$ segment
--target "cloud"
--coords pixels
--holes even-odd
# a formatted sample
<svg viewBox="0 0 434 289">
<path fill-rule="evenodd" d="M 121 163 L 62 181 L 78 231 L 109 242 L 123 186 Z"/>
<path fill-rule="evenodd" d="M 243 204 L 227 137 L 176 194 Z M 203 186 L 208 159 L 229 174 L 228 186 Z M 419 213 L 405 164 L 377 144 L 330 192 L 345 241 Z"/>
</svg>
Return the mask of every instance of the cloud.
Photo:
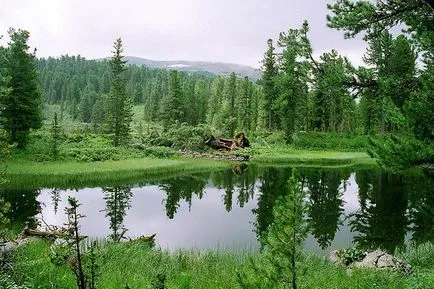
<svg viewBox="0 0 434 289">
<path fill-rule="evenodd" d="M 159 60 L 195 60 L 233 62 L 258 67 L 266 47 L 267 38 L 276 39 L 281 31 L 300 27 L 304 19 L 309 20 L 311 29 L 310 34 L 315 51 L 324 51 L 334 48 L 341 52 L 351 53 L 364 47 L 364 42 L 359 39 L 353 40 L 344 40 L 341 32 L 326 28 L 327 0 L 319 0 L 314 2 L 279 0 L 270 1 L 256 0 L 185 0 L 181 1 L 173 0 L 146 1 L 140 0 L 125 0 L 120 2 L 113 0 L 68 0 L 0 0 L 0 33 L 5 34 L 8 27 L 22 28 L 31 31 L 31 45 L 38 48 L 38 56 L 43 57 L 67 54 L 80 54 L 88 58 L 97 58 L 109 56 L 114 39 L 121 36 L 124 42 L 125 54 Z"/>
</svg>

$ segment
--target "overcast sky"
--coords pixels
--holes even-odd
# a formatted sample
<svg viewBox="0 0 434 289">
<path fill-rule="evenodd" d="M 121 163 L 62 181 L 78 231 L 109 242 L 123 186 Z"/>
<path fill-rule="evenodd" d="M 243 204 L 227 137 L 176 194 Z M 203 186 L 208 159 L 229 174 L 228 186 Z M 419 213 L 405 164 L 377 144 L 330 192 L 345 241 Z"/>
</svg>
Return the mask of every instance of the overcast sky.
<svg viewBox="0 0 434 289">
<path fill-rule="evenodd" d="M 37 57 L 59 56 L 64 54 L 75 55 L 79 54 L 89 59 L 109 56 L 114 39 L 121 36 L 124 44 L 124 54 L 156 60 L 186 60 L 219 61 L 243 64 L 258 67 L 266 47 L 267 38 L 277 39 L 279 32 L 300 27 L 304 19 L 308 20 L 311 28 L 310 37 L 316 55 L 334 48 L 358 65 L 365 48 L 365 43 L 359 39 L 353 40 L 344 40 L 343 33 L 326 27 L 327 3 L 333 0 L 317 0 L 313 1 L 293 0 L 127 0 L 120 1 L 110 0 L 0 0 L 0 34 L 6 34 L 9 27 L 27 29 L 31 34 L 30 45 L 37 48 Z"/>
</svg>

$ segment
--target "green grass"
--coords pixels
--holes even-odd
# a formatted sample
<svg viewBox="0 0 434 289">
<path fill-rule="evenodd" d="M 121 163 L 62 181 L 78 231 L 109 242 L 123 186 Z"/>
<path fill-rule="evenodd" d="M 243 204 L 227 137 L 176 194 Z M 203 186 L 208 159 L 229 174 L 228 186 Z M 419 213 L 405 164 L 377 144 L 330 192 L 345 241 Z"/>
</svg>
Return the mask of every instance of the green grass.
<svg viewBox="0 0 434 289">
<path fill-rule="evenodd" d="M 372 166 L 376 164 L 375 160 L 369 157 L 368 153 L 360 152 L 348 152 L 326 151 L 313 151 L 299 150 L 287 147 L 279 147 L 275 148 L 260 148 L 255 150 L 253 156 L 252 161 L 257 164 L 272 165 L 299 164 L 314 166 L 348 166 L 361 165 Z"/>
<path fill-rule="evenodd" d="M 108 243 L 103 245 L 98 254 L 98 261 L 100 265 L 100 274 L 98 281 L 99 288 L 125 288 L 126 283 L 131 288 L 149 288 L 158 273 L 164 273 L 167 277 L 167 288 L 188 288 L 192 289 L 223 288 L 240 288 L 236 279 L 236 272 L 244 268 L 250 257 L 254 259 L 259 258 L 259 253 L 253 252 L 206 251 L 200 252 L 194 250 L 171 252 L 159 250 L 152 250 L 143 243 Z M 423 289 L 434 288 L 434 246 L 431 242 L 411 249 L 397 256 L 413 264 L 413 272 L 409 275 L 389 270 L 353 269 L 350 275 L 343 266 L 336 266 L 329 263 L 325 258 L 314 255 L 307 255 L 302 265 L 306 270 L 304 274 L 300 274 L 298 282 L 300 288 L 356 288 L 361 289 L 382 288 Z M 67 265 L 57 266 L 51 264 L 49 257 L 49 245 L 44 241 L 38 240 L 21 248 L 13 255 L 14 277 L 18 283 L 29 281 L 33 288 L 74 288 L 74 281 L 72 273 Z M 52 287 L 55 283 L 58 287 Z"/>
<path fill-rule="evenodd" d="M 95 186 L 102 185 L 116 185 L 133 181 L 145 181 L 168 178 L 178 174 L 198 172 L 205 170 L 209 171 L 229 167 L 228 162 L 224 160 L 220 161 L 207 159 L 197 159 L 181 157 L 173 157 L 171 158 L 136 158 L 113 161 L 109 160 L 101 162 L 55 161 L 37 162 L 22 158 L 9 160 L 7 164 L 7 174 L 8 182 L 2 186 L 6 189 L 23 189 L 41 187 L 52 187 L 61 188 Z M 252 164 L 263 166 L 285 166 L 290 165 L 316 167 L 340 167 L 363 166 L 375 166 L 375 160 L 371 159 L 366 153 L 358 152 L 307 151 L 297 150 L 285 147 L 277 148 L 259 148 L 243 152 L 253 154 Z"/>
<path fill-rule="evenodd" d="M 152 158 L 132 159 L 115 161 L 93 162 L 88 163 L 82 162 L 67 162 L 57 161 L 40 163 L 22 160 L 12 160 L 7 163 L 7 180 L 9 181 L 2 186 L 6 189 L 19 189 L 41 187 L 46 187 L 67 188 L 71 186 L 78 187 L 97 186 L 103 183 L 107 185 L 114 185 L 129 181 L 148 181 L 153 178 L 163 179 L 179 174 L 214 170 L 228 168 L 228 163 L 224 161 L 183 158 L 161 159 Z"/>
</svg>

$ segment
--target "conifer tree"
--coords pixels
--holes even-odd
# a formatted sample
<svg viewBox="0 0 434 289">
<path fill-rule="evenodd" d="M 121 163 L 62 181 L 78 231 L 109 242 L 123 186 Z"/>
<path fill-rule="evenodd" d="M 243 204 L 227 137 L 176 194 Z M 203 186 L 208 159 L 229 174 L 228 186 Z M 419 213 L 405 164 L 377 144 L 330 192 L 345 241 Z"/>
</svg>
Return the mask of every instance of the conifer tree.
<svg viewBox="0 0 434 289">
<path fill-rule="evenodd" d="M 0 99 L 4 108 L 3 112 L 4 128 L 7 132 L 11 143 L 16 143 L 18 147 L 23 148 L 26 146 L 30 129 L 36 129 L 42 126 L 41 115 L 41 96 L 38 89 L 38 76 L 35 63 L 35 55 L 28 52 L 29 47 L 27 43 L 29 38 L 29 32 L 22 30 L 9 29 L 9 34 L 11 41 L 8 48 L 4 52 L 4 57 L 2 65 L 4 65 L 3 76 L 8 78 L 9 93 Z"/>
<path fill-rule="evenodd" d="M 267 40 L 268 49 L 264 55 L 263 64 L 263 71 L 262 84 L 264 89 L 265 105 L 265 109 L 267 114 L 268 126 L 268 130 L 270 131 L 274 129 L 276 124 L 276 114 L 274 106 L 275 102 L 278 95 L 276 84 L 277 69 L 276 64 L 276 59 L 272 39 Z"/>
<path fill-rule="evenodd" d="M 52 158 L 55 160 L 57 160 L 59 153 L 60 130 L 60 127 L 58 122 L 57 111 L 54 115 L 51 131 L 51 150 Z"/>
<path fill-rule="evenodd" d="M 307 233 L 306 213 L 307 207 L 304 199 L 303 182 L 299 185 L 295 169 L 293 169 L 292 174 L 287 183 L 287 194 L 278 199 L 273 211 L 274 220 L 268 231 L 267 235 L 264 239 L 265 245 L 261 258 L 258 262 L 251 261 L 246 271 L 238 272 L 238 281 L 242 288 L 288 288 L 297 289 L 298 284 L 297 280 L 301 266 L 300 262 L 303 257 L 301 250 L 302 243 L 306 237 Z"/>
<path fill-rule="evenodd" d="M 228 81 L 227 79 L 226 95 L 228 103 L 226 119 L 226 124 L 227 130 L 231 137 L 235 135 L 236 123 L 237 120 L 236 115 L 235 103 L 237 91 L 236 80 L 236 76 L 234 72 L 233 71 L 230 75 Z"/>
<path fill-rule="evenodd" d="M 173 124 L 177 121 L 181 123 L 183 119 L 182 98 L 182 93 L 180 81 L 178 71 L 172 70 L 170 73 L 168 81 L 168 94 L 162 103 L 162 116 L 163 125 L 166 127 L 171 124 Z"/>
<path fill-rule="evenodd" d="M 112 136 L 114 145 L 117 146 L 128 141 L 130 137 L 130 126 L 132 119 L 132 103 L 131 98 L 127 90 L 126 84 L 125 73 L 127 69 L 127 66 L 122 54 L 123 50 L 122 41 L 119 37 L 115 42 L 113 48 L 114 48 L 113 55 L 109 62 L 111 73 L 110 92 L 109 90 L 106 115 L 108 131 Z"/>
<path fill-rule="evenodd" d="M 306 20 L 300 29 L 291 29 L 286 33 L 280 33 L 278 45 L 284 50 L 279 58 L 279 67 L 280 71 L 278 79 L 278 85 L 280 94 L 277 103 L 279 110 L 282 127 L 285 132 L 285 137 L 287 142 L 291 144 L 293 135 L 298 129 L 304 129 L 305 122 L 308 92 L 308 84 L 311 65 L 308 59 L 312 51 L 307 34 L 310 29 Z"/>
</svg>

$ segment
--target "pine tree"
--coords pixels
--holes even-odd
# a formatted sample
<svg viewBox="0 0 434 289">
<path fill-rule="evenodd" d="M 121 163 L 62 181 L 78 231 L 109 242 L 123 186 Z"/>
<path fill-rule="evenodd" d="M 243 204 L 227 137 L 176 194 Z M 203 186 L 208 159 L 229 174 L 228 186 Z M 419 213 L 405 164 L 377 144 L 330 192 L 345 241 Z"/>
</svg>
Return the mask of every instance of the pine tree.
<svg viewBox="0 0 434 289">
<path fill-rule="evenodd" d="M 30 129 L 36 129 L 42 126 L 41 115 L 41 96 L 38 89 L 38 77 L 36 69 L 34 54 L 28 53 L 29 47 L 27 43 L 29 38 L 29 31 L 9 29 L 9 34 L 11 41 L 5 52 L 4 71 L 2 72 L 8 79 L 9 93 L 0 100 L 4 108 L 3 114 L 4 120 L 4 127 L 8 134 L 10 143 L 16 143 L 18 147 L 23 148 L 26 146 Z"/>
<path fill-rule="evenodd" d="M 52 125 L 51 134 L 51 154 L 53 159 L 56 160 L 57 160 L 59 153 L 60 130 L 60 125 L 59 127 L 57 112 L 56 112 L 54 116 Z"/>
<path fill-rule="evenodd" d="M 277 69 L 273 43 L 272 39 L 267 40 L 268 48 L 264 56 L 263 65 L 262 69 L 263 69 L 262 85 L 264 89 L 265 105 L 266 113 L 267 111 L 268 129 L 269 131 L 273 130 L 276 122 L 276 113 L 274 107 L 275 102 L 278 95 L 276 84 Z"/>
<path fill-rule="evenodd" d="M 235 131 L 237 124 L 236 111 L 235 107 L 235 103 L 237 92 L 236 80 L 236 76 L 234 72 L 232 72 L 229 77 L 227 81 L 226 94 L 228 105 L 226 113 L 226 126 L 227 130 L 231 137 L 235 135 Z"/>
<path fill-rule="evenodd" d="M 172 70 L 169 77 L 168 84 L 168 94 L 162 103 L 162 120 L 165 127 L 176 122 L 182 122 L 183 120 L 182 93 L 180 81 L 178 71 Z"/>
<path fill-rule="evenodd" d="M 277 80 L 280 94 L 277 103 L 279 110 L 281 123 L 285 133 L 286 142 L 291 143 L 293 135 L 298 129 L 304 129 L 307 114 L 306 111 L 307 106 L 309 73 L 311 64 L 308 60 L 311 53 L 311 47 L 307 35 L 309 28 L 307 21 L 305 21 L 301 29 L 291 29 L 286 33 L 280 33 L 278 45 L 284 49 L 279 59 L 280 72 Z"/>
<path fill-rule="evenodd" d="M 132 102 L 127 90 L 126 84 L 125 73 L 127 69 L 126 61 L 123 58 L 122 51 L 123 53 L 122 41 L 119 37 L 115 42 L 113 48 L 114 48 L 113 55 L 109 62 L 111 73 L 110 91 L 108 97 L 106 116 L 108 131 L 113 137 L 113 142 L 115 146 L 117 146 L 128 141 L 130 137 L 130 126 L 132 119 Z"/>
<path fill-rule="evenodd" d="M 292 174 L 287 183 L 287 194 L 278 199 L 273 212 L 274 220 L 265 238 L 265 246 L 258 263 L 252 260 L 246 271 L 242 272 L 238 272 L 238 281 L 242 288 L 289 288 L 296 289 L 298 283 L 297 278 L 301 267 L 299 263 L 303 257 L 301 250 L 302 243 L 306 237 L 307 233 L 306 213 L 307 209 L 304 198 L 303 183 L 299 186 L 295 169 L 293 169 Z"/>
</svg>

